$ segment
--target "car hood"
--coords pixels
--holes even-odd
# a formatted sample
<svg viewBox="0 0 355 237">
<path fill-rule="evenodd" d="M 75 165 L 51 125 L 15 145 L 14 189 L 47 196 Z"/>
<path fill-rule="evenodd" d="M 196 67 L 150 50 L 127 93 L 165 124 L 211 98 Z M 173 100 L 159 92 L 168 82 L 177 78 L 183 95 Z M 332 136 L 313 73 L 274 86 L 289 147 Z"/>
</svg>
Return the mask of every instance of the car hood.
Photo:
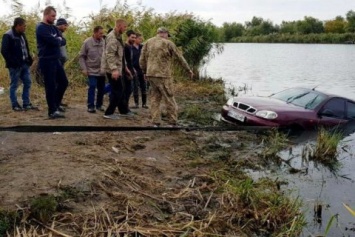
<svg viewBox="0 0 355 237">
<path fill-rule="evenodd" d="M 291 103 L 287 103 L 283 101 L 269 97 L 235 97 L 233 102 L 237 102 L 245 104 L 251 106 L 257 110 L 271 110 L 276 112 L 281 111 L 285 112 L 286 111 L 295 111 L 300 112 L 309 111 L 302 107 L 298 106 L 295 105 Z"/>
</svg>

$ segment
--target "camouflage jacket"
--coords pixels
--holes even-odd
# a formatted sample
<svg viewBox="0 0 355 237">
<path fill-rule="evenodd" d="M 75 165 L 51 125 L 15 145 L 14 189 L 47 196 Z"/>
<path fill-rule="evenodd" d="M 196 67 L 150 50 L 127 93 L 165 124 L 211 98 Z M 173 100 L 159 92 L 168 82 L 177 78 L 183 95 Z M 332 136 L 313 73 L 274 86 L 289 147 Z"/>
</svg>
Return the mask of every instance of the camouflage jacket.
<svg viewBox="0 0 355 237">
<path fill-rule="evenodd" d="M 148 40 L 143 46 L 139 62 L 142 70 L 148 77 L 171 77 L 172 73 L 172 69 L 173 59 L 176 58 L 179 63 L 189 72 L 190 68 L 186 61 L 174 43 L 169 40 L 163 38 L 159 36 L 157 36 Z"/>
<path fill-rule="evenodd" d="M 124 49 L 124 45 L 121 36 L 122 35 L 117 33 L 113 29 L 107 36 L 105 40 L 106 41 L 105 46 L 105 48 L 102 55 L 101 62 L 101 72 L 106 73 L 112 73 L 112 71 L 117 70 L 118 70 L 120 74 L 122 73 L 123 69 Z"/>
</svg>

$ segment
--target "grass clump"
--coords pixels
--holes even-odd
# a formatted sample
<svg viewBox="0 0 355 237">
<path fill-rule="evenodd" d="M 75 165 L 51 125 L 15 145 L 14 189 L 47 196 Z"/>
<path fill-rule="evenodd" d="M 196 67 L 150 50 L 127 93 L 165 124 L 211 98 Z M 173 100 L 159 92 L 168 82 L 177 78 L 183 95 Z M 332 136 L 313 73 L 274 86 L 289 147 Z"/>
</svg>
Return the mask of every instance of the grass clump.
<svg viewBox="0 0 355 237">
<path fill-rule="evenodd" d="M 237 178 L 229 173 L 225 173 L 222 175 L 216 175 L 217 182 L 221 182 L 219 192 L 223 198 L 223 203 L 221 203 L 221 214 L 229 215 L 227 219 L 227 223 L 235 223 L 242 227 L 244 233 L 248 236 L 299 236 L 306 222 L 303 215 L 300 212 L 301 202 L 297 199 L 293 200 L 285 196 L 279 189 L 277 183 L 269 179 L 261 179 L 256 181 L 246 176 L 243 178 L 240 174 Z"/>
<path fill-rule="evenodd" d="M 338 149 L 337 148 L 339 144 L 343 137 L 341 133 L 336 131 L 335 132 L 327 131 L 326 129 L 322 128 L 321 128 L 317 136 L 317 140 L 313 155 L 310 157 L 314 160 L 327 164 L 329 164 L 337 162 Z"/>
<path fill-rule="evenodd" d="M 18 224 L 18 223 L 20 219 L 19 214 L 16 212 L 12 212 L 1 210 L 0 211 L 0 236 L 6 236 L 6 233 L 11 231 L 16 224 Z"/>
<path fill-rule="evenodd" d="M 180 119 L 190 121 L 198 125 L 212 125 L 213 121 L 213 117 L 212 119 L 214 113 L 211 111 L 209 111 L 204 108 L 202 108 L 198 105 L 197 105 L 191 104 L 193 105 L 187 105 L 180 114 L 179 117 Z"/>
<path fill-rule="evenodd" d="M 288 139 L 286 134 L 280 132 L 275 129 L 268 133 L 266 137 L 264 137 L 262 141 L 264 145 L 262 150 L 261 155 L 264 159 L 279 159 L 278 155 L 278 151 L 279 152 L 287 147 L 289 143 Z"/>
<path fill-rule="evenodd" d="M 40 196 L 32 199 L 30 204 L 30 208 L 31 216 L 36 219 L 42 222 L 42 223 L 46 223 L 50 220 L 57 209 L 58 203 L 53 195 L 48 195 L 44 196 Z"/>
</svg>

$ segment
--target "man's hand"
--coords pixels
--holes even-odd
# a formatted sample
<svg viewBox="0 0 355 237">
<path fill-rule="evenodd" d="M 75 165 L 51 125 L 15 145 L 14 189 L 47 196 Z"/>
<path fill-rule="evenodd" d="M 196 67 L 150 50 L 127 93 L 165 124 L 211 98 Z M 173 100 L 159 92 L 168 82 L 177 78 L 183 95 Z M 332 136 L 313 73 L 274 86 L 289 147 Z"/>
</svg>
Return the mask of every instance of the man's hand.
<svg viewBox="0 0 355 237">
<path fill-rule="evenodd" d="M 88 72 L 85 70 L 82 71 L 82 72 L 84 76 L 88 76 Z"/>
<path fill-rule="evenodd" d="M 194 75 L 193 71 L 191 70 L 189 71 L 190 77 L 190 79 L 193 79 Z"/>
<path fill-rule="evenodd" d="M 120 74 L 118 70 L 113 70 L 112 73 L 112 79 L 117 80 L 119 78 Z"/>
</svg>

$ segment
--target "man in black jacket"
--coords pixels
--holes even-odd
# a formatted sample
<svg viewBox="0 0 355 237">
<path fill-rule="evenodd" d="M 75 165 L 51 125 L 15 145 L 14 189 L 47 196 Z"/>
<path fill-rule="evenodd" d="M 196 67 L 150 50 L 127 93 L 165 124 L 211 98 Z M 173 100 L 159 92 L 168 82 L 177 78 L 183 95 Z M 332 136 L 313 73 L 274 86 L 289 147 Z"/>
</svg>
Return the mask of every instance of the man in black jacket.
<svg viewBox="0 0 355 237">
<path fill-rule="evenodd" d="M 39 63 L 38 63 L 40 71 L 43 76 L 47 103 L 48 107 L 48 115 L 50 119 L 64 118 L 63 110 L 61 109 L 60 104 L 68 86 L 68 81 L 62 64 L 60 61 L 61 54 L 60 47 L 66 45 L 66 40 L 62 36 L 58 28 L 54 24 L 56 17 L 56 10 L 53 6 L 48 6 L 44 9 L 42 22 L 38 23 L 36 27 L 36 34 Z"/>
<path fill-rule="evenodd" d="M 30 77 L 29 67 L 31 66 L 33 61 L 31 57 L 27 40 L 25 34 L 26 26 L 26 22 L 23 18 L 17 17 L 19 18 L 15 18 L 12 28 L 3 35 L 2 42 L 1 52 L 5 60 L 10 76 L 10 98 L 13 111 L 19 111 L 32 109 L 37 110 L 38 108 L 32 105 L 30 99 L 31 78 Z M 22 93 L 23 107 L 21 107 L 17 100 L 17 96 L 16 94 L 18 87 L 19 80 L 23 81 L 23 91 Z"/>
</svg>

